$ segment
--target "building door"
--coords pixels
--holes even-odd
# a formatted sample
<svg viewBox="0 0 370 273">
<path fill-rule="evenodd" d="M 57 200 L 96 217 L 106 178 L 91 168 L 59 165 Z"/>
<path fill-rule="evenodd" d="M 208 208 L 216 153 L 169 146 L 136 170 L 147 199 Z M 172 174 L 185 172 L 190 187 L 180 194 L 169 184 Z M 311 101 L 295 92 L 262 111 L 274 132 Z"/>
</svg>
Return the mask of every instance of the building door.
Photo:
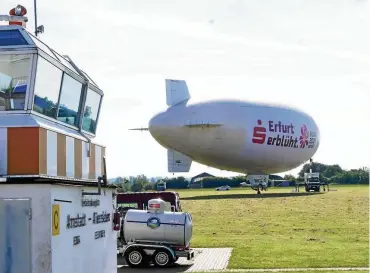
<svg viewBox="0 0 370 273">
<path fill-rule="evenodd" d="M 5 273 L 31 273 L 31 244 L 30 235 L 31 228 L 30 199 L 0 199 L 0 272 Z"/>
</svg>

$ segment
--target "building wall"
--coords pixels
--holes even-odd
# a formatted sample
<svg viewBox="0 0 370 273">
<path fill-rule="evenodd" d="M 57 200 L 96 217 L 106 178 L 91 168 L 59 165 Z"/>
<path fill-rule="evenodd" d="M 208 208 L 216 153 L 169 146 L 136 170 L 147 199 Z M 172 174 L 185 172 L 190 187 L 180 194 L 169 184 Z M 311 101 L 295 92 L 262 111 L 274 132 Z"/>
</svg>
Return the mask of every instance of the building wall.
<svg viewBox="0 0 370 273">
<path fill-rule="evenodd" d="M 103 157 L 105 154 L 105 147 L 100 146 L 92 143 L 90 148 L 91 152 L 89 158 L 88 151 L 89 146 L 88 142 L 49 130 L 37 127 L 24 127 L 22 128 L 0 128 L 0 175 L 43 175 L 74 178 L 81 179 L 97 179 L 97 177 L 102 175 L 103 167 Z"/>
<path fill-rule="evenodd" d="M 191 178 L 190 183 L 194 183 L 200 180 L 203 180 L 200 178 L 211 177 L 216 177 L 208 173 L 204 172 L 202 173 L 197 175 Z"/>
<path fill-rule="evenodd" d="M 189 182 L 189 188 L 201 188 L 202 186 L 201 182 L 197 183 L 192 183 L 190 184 Z"/>
<path fill-rule="evenodd" d="M 50 185 L 20 185 L 0 184 L 0 198 L 31 198 L 32 217 L 31 222 L 31 249 L 32 273 L 52 273 L 51 268 L 51 254 L 52 256 L 51 247 L 51 227 L 50 223 L 51 215 L 51 209 L 50 211 L 51 204 L 50 200 L 51 196 L 51 192 Z"/>
<path fill-rule="evenodd" d="M 113 200 L 112 197 L 113 189 L 105 189 L 106 194 L 104 196 L 104 189 L 101 196 L 85 196 L 84 199 L 100 200 L 100 205 L 96 207 L 82 207 L 81 202 L 81 190 L 90 191 L 97 191 L 97 188 L 53 186 L 51 198 L 52 204 L 59 204 L 60 226 L 60 234 L 52 237 L 52 255 L 53 273 L 63 273 L 67 272 L 80 273 L 117 273 L 117 245 L 116 240 L 117 236 L 117 232 L 112 230 L 112 217 L 113 209 L 112 204 Z M 81 227 L 67 228 L 67 216 L 74 217 L 78 216 L 86 215 L 86 225 Z M 110 213 L 110 219 L 108 222 L 93 224 L 93 215 L 95 211 L 100 214 L 103 212 Z M 105 237 L 95 239 L 95 232 L 105 231 Z M 79 236 L 79 244 L 74 245 L 74 236 Z"/>
<path fill-rule="evenodd" d="M 97 191 L 97 188 L 74 186 L 68 186 L 44 184 L 27 184 L 17 185 L 15 184 L 0 184 L 0 198 L 31 198 L 32 217 L 31 222 L 31 249 L 32 273 L 63 273 L 67 272 L 80 273 L 117 273 L 117 244 L 116 240 L 117 236 L 117 232 L 112 230 L 112 216 L 113 210 L 112 189 L 106 189 L 104 195 L 104 189 L 101 196 L 86 196 L 85 199 L 99 199 L 100 205 L 96 207 L 82 207 L 81 202 L 81 190 L 90 191 Z M 86 225 L 81 227 L 71 228 L 67 228 L 67 216 L 76 217 L 78 213 L 85 213 L 86 217 Z M 108 222 L 93 224 L 93 213 L 97 211 L 100 215 L 104 211 L 111 214 Z M 54 212 L 53 205 L 59 205 L 59 216 L 56 221 L 53 220 Z M 105 237 L 95 239 L 95 232 L 105 230 Z M 75 236 L 79 236 L 80 243 L 75 245 L 73 240 Z M 56 229 L 52 227 L 58 222 L 59 232 L 54 233 Z"/>
</svg>

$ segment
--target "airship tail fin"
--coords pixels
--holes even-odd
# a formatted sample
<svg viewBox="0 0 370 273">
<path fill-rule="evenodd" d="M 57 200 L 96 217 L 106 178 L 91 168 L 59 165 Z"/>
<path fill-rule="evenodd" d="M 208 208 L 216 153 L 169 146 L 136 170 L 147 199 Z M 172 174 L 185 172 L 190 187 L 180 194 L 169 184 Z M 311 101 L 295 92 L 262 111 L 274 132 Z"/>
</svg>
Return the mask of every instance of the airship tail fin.
<svg viewBox="0 0 370 273">
<path fill-rule="evenodd" d="M 189 172 L 192 163 L 192 159 L 185 155 L 174 150 L 170 149 L 168 149 L 168 172 L 173 172 L 171 173 L 180 172 Z"/>
<path fill-rule="evenodd" d="M 180 103 L 188 101 L 191 97 L 185 80 L 178 80 L 166 79 L 166 102 L 169 107 L 175 106 L 176 105 Z"/>
</svg>

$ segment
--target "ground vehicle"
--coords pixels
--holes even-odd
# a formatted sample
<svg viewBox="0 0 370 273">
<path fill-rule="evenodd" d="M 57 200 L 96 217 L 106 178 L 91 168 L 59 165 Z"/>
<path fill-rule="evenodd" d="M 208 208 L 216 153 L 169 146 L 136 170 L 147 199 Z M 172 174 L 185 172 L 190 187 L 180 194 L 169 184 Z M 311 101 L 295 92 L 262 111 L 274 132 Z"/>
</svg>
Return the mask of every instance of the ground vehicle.
<svg viewBox="0 0 370 273">
<path fill-rule="evenodd" d="M 321 183 L 319 178 L 319 174 L 318 172 L 314 173 L 310 172 L 311 173 L 306 173 L 304 174 L 304 178 L 305 188 L 306 192 L 310 192 L 312 190 L 316 192 L 320 192 Z"/>
<path fill-rule="evenodd" d="M 185 257 L 189 260 L 194 259 L 194 250 L 190 248 L 190 242 L 192 235 L 192 218 L 190 214 L 185 212 L 173 212 L 165 211 L 165 202 L 160 199 L 153 199 L 148 201 L 148 210 L 142 210 L 132 209 L 127 211 L 124 218 L 121 231 L 118 248 L 118 253 L 122 253 L 126 260 L 127 264 L 131 267 L 149 266 L 152 262 L 156 267 L 165 267 L 177 261 L 178 257 Z"/>
<path fill-rule="evenodd" d="M 165 182 L 161 182 L 159 183 L 158 183 L 156 187 L 157 189 L 157 191 L 165 191 L 166 189 L 166 183 Z"/>
<path fill-rule="evenodd" d="M 261 194 L 261 191 L 267 191 L 269 175 L 249 175 L 248 178 L 250 185 L 253 190 L 257 191 L 257 194 Z"/>
<path fill-rule="evenodd" d="M 117 210 L 121 213 L 121 232 L 123 227 L 123 220 L 128 210 L 132 209 L 143 210 L 147 209 L 149 200 L 157 198 L 161 199 L 165 202 L 165 206 L 164 210 L 167 211 L 180 212 L 182 211 L 180 202 L 180 198 L 177 192 L 130 192 L 128 193 L 118 193 L 116 197 L 117 206 Z M 118 240 L 120 240 L 121 233 L 118 233 L 117 236 Z"/>
<path fill-rule="evenodd" d="M 216 191 L 225 191 L 226 190 L 227 191 L 231 189 L 232 188 L 228 185 L 226 185 L 216 188 Z"/>
<path fill-rule="evenodd" d="M 117 194 L 116 199 L 117 203 L 117 207 L 119 207 L 120 211 L 126 211 L 131 208 L 142 210 L 148 208 L 148 201 L 156 198 L 160 198 L 166 202 L 166 210 L 172 211 L 179 212 L 181 211 L 181 207 L 179 194 L 176 192 L 172 192 L 166 191 L 164 192 L 137 192 L 121 193 Z"/>
</svg>

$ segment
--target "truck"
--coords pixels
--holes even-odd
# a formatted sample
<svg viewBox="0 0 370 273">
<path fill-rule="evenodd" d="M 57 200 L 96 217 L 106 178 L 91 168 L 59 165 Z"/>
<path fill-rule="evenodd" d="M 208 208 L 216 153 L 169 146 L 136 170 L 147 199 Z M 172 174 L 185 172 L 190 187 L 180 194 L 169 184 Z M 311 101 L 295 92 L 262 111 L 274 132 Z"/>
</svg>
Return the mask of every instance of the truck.
<svg viewBox="0 0 370 273">
<path fill-rule="evenodd" d="M 166 182 L 161 181 L 161 182 L 158 183 L 156 187 L 157 191 L 165 191 L 166 189 Z"/>
<path fill-rule="evenodd" d="M 181 212 L 181 208 L 180 197 L 177 192 L 169 191 L 164 192 L 138 192 L 118 193 L 116 197 L 117 206 L 120 212 L 124 212 L 130 209 L 141 209 L 139 210 L 147 209 L 149 200 L 159 198 L 166 202 L 166 206 L 165 210 L 173 211 L 177 212 Z"/>
<path fill-rule="evenodd" d="M 304 174 L 304 178 L 305 188 L 306 192 L 310 192 L 312 190 L 316 192 L 320 192 L 321 183 L 320 181 L 320 177 L 318 172 L 309 172 L 311 173 L 306 173 Z"/>
<path fill-rule="evenodd" d="M 194 250 L 190 248 L 190 243 L 193 231 L 191 214 L 186 212 L 177 212 L 165 211 L 165 202 L 158 198 L 149 200 L 148 205 L 148 209 L 143 210 L 131 209 L 127 211 L 122 221 L 117 254 L 123 256 L 129 267 L 147 267 L 153 264 L 157 267 L 163 268 L 175 263 L 180 257 L 184 257 L 188 260 L 194 260 Z"/>
</svg>

